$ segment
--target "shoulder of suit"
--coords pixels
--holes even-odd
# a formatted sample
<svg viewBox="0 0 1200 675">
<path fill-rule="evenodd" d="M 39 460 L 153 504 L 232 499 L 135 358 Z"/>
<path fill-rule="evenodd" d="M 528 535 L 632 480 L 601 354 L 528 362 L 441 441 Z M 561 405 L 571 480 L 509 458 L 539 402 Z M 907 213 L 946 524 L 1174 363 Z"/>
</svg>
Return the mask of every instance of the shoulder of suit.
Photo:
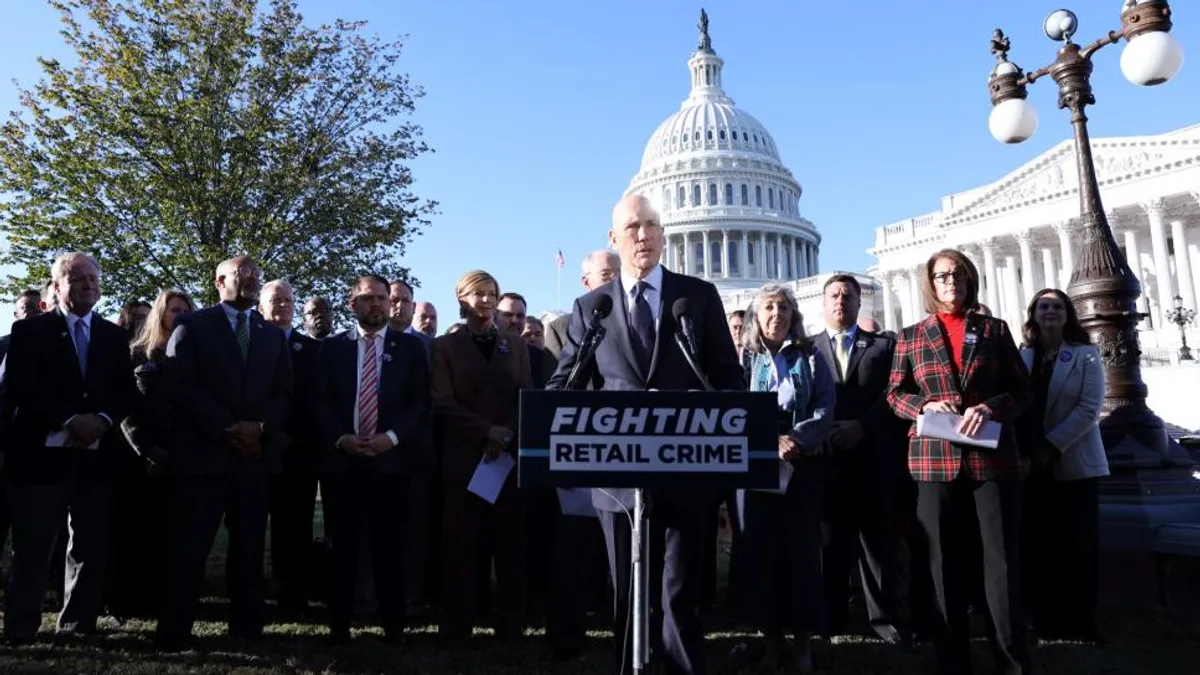
<svg viewBox="0 0 1200 675">
<path fill-rule="evenodd" d="M 565 330 L 568 325 L 570 320 L 570 314 L 566 313 L 559 316 L 552 320 L 549 325 L 551 327 L 557 328 Z"/>
</svg>

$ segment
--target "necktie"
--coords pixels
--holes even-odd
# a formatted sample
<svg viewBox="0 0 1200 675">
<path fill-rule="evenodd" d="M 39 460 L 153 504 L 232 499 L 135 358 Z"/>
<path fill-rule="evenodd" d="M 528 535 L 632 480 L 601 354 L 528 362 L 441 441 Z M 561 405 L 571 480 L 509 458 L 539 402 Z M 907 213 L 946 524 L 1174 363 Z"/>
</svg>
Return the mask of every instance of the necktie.
<svg viewBox="0 0 1200 675">
<path fill-rule="evenodd" d="M 243 361 L 247 360 L 248 356 L 250 339 L 246 314 L 240 311 L 236 316 L 235 333 L 236 339 Z"/>
<path fill-rule="evenodd" d="M 74 331 L 74 341 L 82 376 L 83 374 L 86 378 L 87 370 L 87 357 L 89 342 L 86 324 L 81 320 L 76 320 Z"/>
<path fill-rule="evenodd" d="M 839 369 L 844 379 L 847 373 L 849 354 L 848 344 L 849 334 L 844 331 L 840 331 L 835 334 L 835 347 L 836 345 L 835 355 L 838 362 Z"/>
<path fill-rule="evenodd" d="M 635 285 L 631 327 L 635 337 L 634 344 L 634 351 L 643 372 L 648 372 L 652 358 L 655 340 L 654 321 L 650 307 L 645 295 L 650 286 L 645 281 L 640 281 Z"/>
<path fill-rule="evenodd" d="M 358 435 L 363 436 L 372 436 L 377 432 L 378 422 L 378 366 L 376 354 L 376 342 L 374 336 L 363 336 L 365 341 L 358 397 Z"/>
</svg>

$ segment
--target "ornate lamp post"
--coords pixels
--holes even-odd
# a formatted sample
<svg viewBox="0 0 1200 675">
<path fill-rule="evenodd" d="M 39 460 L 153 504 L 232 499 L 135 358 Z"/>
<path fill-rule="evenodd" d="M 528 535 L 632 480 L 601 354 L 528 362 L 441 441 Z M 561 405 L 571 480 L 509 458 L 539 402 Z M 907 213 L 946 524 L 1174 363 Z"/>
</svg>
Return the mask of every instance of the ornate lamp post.
<svg viewBox="0 0 1200 675">
<path fill-rule="evenodd" d="M 1185 309 L 1183 305 L 1183 300 L 1180 295 L 1176 295 L 1173 300 L 1174 305 L 1172 310 L 1166 312 L 1166 320 L 1178 326 L 1181 334 L 1181 346 L 1178 353 L 1180 362 L 1194 360 L 1186 340 L 1185 327 L 1192 323 L 1196 315 L 1196 311 L 1192 309 Z"/>
<path fill-rule="evenodd" d="M 989 77 L 989 86 L 993 107 L 988 126 L 995 139 L 1007 143 L 1021 143 L 1037 131 L 1037 114 L 1027 99 L 1027 86 L 1048 75 L 1058 84 L 1058 106 L 1071 112 L 1079 179 L 1081 248 L 1077 254 L 1068 289 L 1082 323 L 1100 349 L 1106 370 L 1107 386 L 1101 429 L 1114 474 L 1131 471 L 1135 466 L 1144 466 L 1158 458 L 1159 466 L 1168 465 L 1169 448 L 1163 423 L 1146 405 L 1147 389 L 1141 377 L 1137 325 L 1143 317 L 1135 306 L 1142 289 L 1112 235 L 1101 200 L 1087 125 L 1086 106 L 1096 103 L 1089 80 L 1093 69 L 1092 56 L 1099 50 L 1124 39 L 1128 42 L 1121 56 L 1121 71 L 1135 85 L 1148 86 L 1164 83 L 1176 74 L 1182 63 L 1182 50 L 1171 34 L 1171 11 L 1166 0 L 1127 0 L 1121 15 L 1121 28 L 1084 47 L 1071 41 L 1079 24 L 1073 12 L 1057 9 L 1043 22 L 1046 36 L 1063 44 L 1054 63 L 1033 72 L 1025 72 L 1008 60 L 1009 40 L 1000 29 L 994 32 L 990 48 L 998 60 Z"/>
</svg>

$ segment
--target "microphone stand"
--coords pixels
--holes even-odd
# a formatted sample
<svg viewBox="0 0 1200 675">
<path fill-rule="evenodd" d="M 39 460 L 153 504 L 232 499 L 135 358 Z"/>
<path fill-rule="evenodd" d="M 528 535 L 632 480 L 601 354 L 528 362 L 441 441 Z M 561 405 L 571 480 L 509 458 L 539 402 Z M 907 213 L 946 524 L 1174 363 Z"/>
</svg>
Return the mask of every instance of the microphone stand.
<svg viewBox="0 0 1200 675">
<path fill-rule="evenodd" d="M 581 342 L 576 360 L 566 382 L 565 389 L 572 390 L 582 389 L 586 384 L 584 377 L 598 347 L 606 334 L 606 329 L 598 319 L 594 319 L 592 324 L 588 329 Z"/>
</svg>

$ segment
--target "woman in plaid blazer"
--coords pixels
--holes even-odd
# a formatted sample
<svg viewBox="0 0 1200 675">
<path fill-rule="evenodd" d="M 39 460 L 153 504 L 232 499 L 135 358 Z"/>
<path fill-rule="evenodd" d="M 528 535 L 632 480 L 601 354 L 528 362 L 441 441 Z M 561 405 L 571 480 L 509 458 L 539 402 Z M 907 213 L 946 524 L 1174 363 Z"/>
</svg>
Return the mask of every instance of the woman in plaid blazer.
<svg viewBox="0 0 1200 675">
<path fill-rule="evenodd" d="M 918 519 L 929 543 L 929 556 L 935 592 L 938 673 L 960 675 L 971 672 L 968 615 L 976 580 L 974 562 L 982 552 L 983 584 L 993 629 L 992 640 L 1000 672 L 1009 675 L 1029 673 L 1029 652 L 1021 602 L 1018 543 L 1020 537 L 1018 485 L 1023 463 L 1012 424 L 1033 398 L 1029 376 L 1006 323 L 978 312 L 979 273 L 962 252 L 947 249 L 933 254 L 926 264 L 922 287 L 929 317 L 903 330 L 897 342 L 888 387 L 888 401 L 897 417 L 914 422 L 909 435 L 909 468 L 918 485 Z M 998 448 L 992 450 L 916 435 L 916 420 L 920 414 L 933 411 L 962 414 L 961 433 L 977 435 L 989 421 L 1003 425 Z M 980 537 L 976 540 L 973 529 L 977 519 Z M 981 552 L 969 549 L 981 541 Z"/>
</svg>

